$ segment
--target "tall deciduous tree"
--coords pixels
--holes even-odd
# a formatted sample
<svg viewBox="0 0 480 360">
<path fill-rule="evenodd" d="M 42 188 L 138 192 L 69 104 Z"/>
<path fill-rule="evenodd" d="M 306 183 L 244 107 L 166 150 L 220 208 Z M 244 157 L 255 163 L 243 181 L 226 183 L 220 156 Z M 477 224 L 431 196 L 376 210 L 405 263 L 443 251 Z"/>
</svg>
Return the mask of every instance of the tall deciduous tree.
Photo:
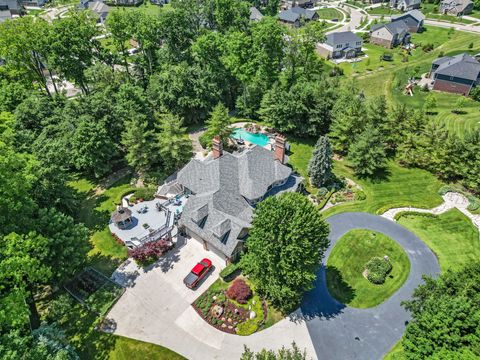
<svg viewBox="0 0 480 360">
<path fill-rule="evenodd" d="M 366 176 L 373 176 L 379 170 L 385 167 L 387 159 L 383 142 L 380 131 L 372 126 L 367 127 L 363 133 L 359 135 L 357 139 L 350 148 L 348 154 L 348 158 L 352 164 L 357 175 Z"/>
<path fill-rule="evenodd" d="M 406 359 L 471 359 L 480 357 L 480 305 L 480 289 L 478 285 L 480 281 L 480 262 L 475 262 L 456 272 L 448 271 L 436 279 L 425 277 L 425 284 L 420 285 L 414 292 L 412 300 L 403 303 L 406 309 L 411 312 L 413 320 L 408 323 L 403 341 L 404 352 Z"/>
<path fill-rule="evenodd" d="M 186 128 L 182 127 L 182 120 L 177 116 L 170 114 L 163 114 L 159 117 L 159 121 L 157 137 L 157 143 L 162 160 L 166 167 L 167 171 L 177 170 L 181 166 L 189 160 L 192 154 L 192 144 L 186 132 Z"/>
<path fill-rule="evenodd" d="M 246 252 L 241 259 L 241 267 L 254 283 L 257 290 L 284 312 L 292 311 L 299 303 L 304 292 L 312 288 L 320 262 L 328 245 L 328 226 L 316 208 L 312 205 L 310 201 L 298 193 L 287 193 L 279 196 L 270 197 L 259 203 L 255 211 L 251 230 L 246 243 Z"/>
<path fill-rule="evenodd" d="M 311 182 L 314 186 L 319 187 L 323 186 L 329 180 L 331 176 L 332 164 L 332 152 L 330 143 L 328 137 L 324 136 L 320 136 L 315 146 L 312 157 L 309 163 L 308 170 Z"/>
</svg>

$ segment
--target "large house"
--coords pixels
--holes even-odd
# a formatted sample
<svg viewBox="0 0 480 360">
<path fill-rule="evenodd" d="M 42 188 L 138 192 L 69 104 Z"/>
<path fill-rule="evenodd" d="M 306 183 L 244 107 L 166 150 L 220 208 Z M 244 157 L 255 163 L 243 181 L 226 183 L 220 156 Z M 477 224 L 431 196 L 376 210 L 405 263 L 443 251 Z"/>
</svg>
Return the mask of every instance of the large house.
<svg viewBox="0 0 480 360">
<path fill-rule="evenodd" d="M 295 27 L 300 27 L 302 18 L 305 21 L 318 20 L 319 17 L 316 11 L 302 8 L 297 6 L 287 10 L 282 10 L 279 14 L 279 20 L 284 23 L 291 25 Z"/>
<path fill-rule="evenodd" d="M 421 11 L 417 10 L 412 10 L 407 12 L 400 15 L 395 16 L 391 16 L 392 22 L 398 21 L 402 21 L 407 25 L 409 33 L 416 33 L 420 31 L 422 29 L 425 18 L 425 16 Z"/>
<path fill-rule="evenodd" d="M 480 63 L 473 57 L 465 53 L 454 56 L 444 56 L 433 61 L 429 76 L 433 79 L 433 89 L 436 90 L 467 95 L 469 94 L 472 88 L 480 83 Z"/>
<path fill-rule="evenodd" d="M 440 2 L 439 12 L 446 14 L 457 16 L 461 16 L 469 14 L 472 12 L 474 5 L 473 1 L 469 0 L 444 0 Z"/>
<path fill-rule="evenodd" d="M 378 24 L 371 27 L 370 34 L 370 42 L 387 48 L 392 48 L 398 45 L 408 44 L 410 40 L 409 28 L 405 22 L 401 20 L 395 21 L 385 24 Z"/>
<path fill-rule="evenodd" d="M 362 38 L 350 31 L 345 31 L 343 32 L 334 32 L 326 35 L 326 39 L 325 43 L 319 44 L 317 46 L 317 50 L 320 55 L 325 58 L 337 59 L 342 58 L 353 58 L 360 54 L 362 50 L 362 46 L 363 42 Z"/>
<path fill-rule="evenodd" d="M 176 176 L 176 182 L 182 186 L 186 193 L 190 195 L 183 209 L 179 224 L 179 231 L 202 242 L 205 248 L 214 252 L 228 262 L 237 259 L 242 250 L 244 242 L 248 236 L 251 224 L 254 207 L 258 202 L 269 196 L 280 192 L 296 190 L 301 178 L 293 175 L 291 168 L 285 165 L 285 138 L 278 135 L 273 152 L 257 145 L 238 153 L 223 152 L 221 140 L 217 136 L 213 142 L 213 155 L 202 161 L 193 158 Z"/>
<path fill-rule="evenodd" d="M 421 4 L 421 0 L 390 0 L 390 7 L 401 11 L 408 11 L 416 9 L 419 9 Z"/>
<path fill-rule="evenodd" d="M 81 0 L 79 8 L 84 9 L 88 9 L 92 11 L 96 14 L 97 18 L 97 22 L 103 24 L 105 21 L 110 11 L 110 7 L 104 3 L 105 2 L 94 0 L 96 1 L 85 0 Z"/>
<path fill-rule="evenodd" d="M 5 20 L 20 16 L 22 13 L 22 8 L 18 0 L 0 0 L 0 23 L 4 22 Z"/>
</svg>

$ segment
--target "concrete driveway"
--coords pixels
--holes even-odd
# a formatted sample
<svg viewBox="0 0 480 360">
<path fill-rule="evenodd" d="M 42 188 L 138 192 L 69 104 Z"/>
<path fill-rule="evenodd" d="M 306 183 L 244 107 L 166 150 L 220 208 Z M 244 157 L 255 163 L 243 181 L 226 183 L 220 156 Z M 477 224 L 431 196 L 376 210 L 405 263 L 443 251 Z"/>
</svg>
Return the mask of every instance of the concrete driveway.
<svg viewBox="0 0 480 360">
<path fill-rule="evenodd" d="M 222 332 L 208 325 L 189 305 L 218 278 L 218 273 L 225 265 L 224 261 L 210 251 L 204 250 L 202 245 L 194 239 L 189 239 L 186 243 L 180 244 L 162 261 L 145 270 L 138 268 L 133 261 L 126 263 L 113 274 L 114 279 L 126 286 L 126 291 L 107 315 L 116 322 L 115 334 L 161 345 L 171 349 L 190 359 L 239 359 L 244 349 L 244 344 L 257 351 L 265 347 L 279 349 L 295 340 L 301 349 L 306 349 L 310 356 L 314 356 L 314 349 L 309 337 L 307 327 L 303 321 L 282 320 L 273 327 L 247 337 L 243 337 Z M 196 262 L 204 257 L 209 257 L 216 268 L 194 292 L 184 286 L 182 280 Z M 299 313 L 295 318 L 302 318 Z"/>
<path fill-rule="evenodd" d="M 299 310 L 267 329 L 247 337 L 224 333 L 208 325 L 193 309 L 190 305 L 217 277 L 219 271 L 224 262 L 211 252 L 205 251 L 200 243 L 193 239 L 175 249 L 166 259 L 145 271 L 130 263 L 115 273 L 115 279 L 128 285 L 126 291 L 108 315 L 116 324 L 115 334 L 161 345 L 171 349 L 190 359 L 240 359 L 244 345 L 255 351 L 265 348 L 278 349 L 295 341 L 300 349 L 306 349 L 309 358 L 335 360 L 362 359 L 369 360 L 380 359 L 403 334 L 409 315 L 400 305 L 401 301 L 410 298 L 414 288 L 422 282 L 422 274 L 433 275 L 440 273 L 436 257 L 420 239 L 403 227 L 385 218 L 365 213 L 345 213 L 327 218 L 330 228 L 330 246 L 326 253 L 325 260 L 339 238 L 351 229 L 368 229 L 380 232 L 394 239 L 405 249 L 411 264 L 410 274 L 404 285 L 384 303 L 370 309 L 358 309 L 347 307 L 331 297 L 326 287 L 324 267 L 320 268 L 314 289 L 306 295 Z M 183 287 L 182 280 L 194 263 L 204 257 L 209 257 L 217 267 L 196 292 Z"/>
</svg>

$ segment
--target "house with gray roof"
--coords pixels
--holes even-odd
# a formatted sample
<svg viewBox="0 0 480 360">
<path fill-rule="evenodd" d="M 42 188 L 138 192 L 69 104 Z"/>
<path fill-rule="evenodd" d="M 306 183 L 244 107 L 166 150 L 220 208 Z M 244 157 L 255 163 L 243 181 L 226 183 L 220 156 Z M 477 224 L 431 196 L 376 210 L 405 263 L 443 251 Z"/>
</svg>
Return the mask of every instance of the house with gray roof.
<svg viewBox="0 0 480 360">
<path fill-rule="evenodd" d="M 349 58 L 354 58 L 362 52 L 362 48 L 363 42 L 362 38 L 350 31 L 345 31 L 343 32 L 334 32 L 326 35 L 326 39 L 325 43 L 319 44 L 317 46 L 317 51 L 322 57 L 330 59 Z"/>
<path fill-rule="evenodd" d="M 104 3 L 105 2 L 99 1 L 81 0 L 80 3 L 79 8 L 83 10 L 88 9 L 94 12 L 97 16 L 98 17 L 97 22 L 103 24 L 105 21 L 110 11 L 110 7 Z"/>
<path fill-rule="evenodd" d="M 436 90 L 467 95 L 469 94 L 472 88 L 480 83 L 480 63 L 473 57 L 465 53 L 454 56 L 447 56 L 441 57 L 433 61 L 429 76 L 433 81 L 433 89 Z"/>
<path fill-rule="evenodd" d="M 251 6 L 253 7 L 250 7 L 250 21 L 259 21 L 263 18 L 263 14 L 255 7 Z"/>
<path fill-rule="evenodd" d="M 440 2 L 439 11 L 440 13 L 456 16 L 461 16 L 470 14 L 473 10 L 474 5 L 473 1 L 469 0 L 444 0 Z"/>
<path fill-rule="evenodd" d="M 282 10 L 279 14 L 279 20 L 284 23 L 298 28 L 301 24 L 301 20 L 306 21 L 318 20 L 319 17 L 315 10 L 305 9 L 297 6 L 287 10 Z"/>
<path fill-rule="evenodd" d="M 421 0 L 390 0 L 390 7 L 401 11 L 408 11 L 416 9 L 419 9 L 421 4 Z"/>
<path fill-rule="evenodd" d="M 220 138 L 215 138 L 213 144 L 213 155 L 203 160 L 193 159 L 177 173 L 176 180 L 185 190 L 189 197 L 184 207 L 178 224 L 180 232 L 201 241 L 205 248 L 218 254 L 228 262 L 236 259 L 241 253 L 250 228 L 255 204 L 267 197 L 285 191 L 295 191 L 301 179 L 293 174 L 291 168 L 285 165 L 285 138 L 278 136 L 274 151 L 258 146 L 254 146 L 237 153 L 223 152 Z"/>
<path fill-rule="evenodd" d="M 410 41 L 410 35 L 408 31 L 409 29 L 407 25 L 404 21 L 400 20 L 384 24 L 377 24 L 372 26 L 370 32 L 370 42 L 387 48 L 392 48 L 396 46 L 401 45 L 408 44 Z"/>
<path fill-rule="evenodd" d="M 420 11 L 415 9 L 416 10 L 411 10 L 407 12 L 400 15 L 392 16 L 391 19 L 392 22 L 399 21 L 403 21 L 407 25 L 409 33 L 416 33 L 422 30 L 424 21 L 426 16 Z"/>
<path fill-rule="evenodd" d="M 0 0 L 0 11 L 7 11 L 9 12 L 11 16 L 17 15 L 21 15 L 23 13 L 23 9 L 19 1 L 17 0 Z"/>
</svg>

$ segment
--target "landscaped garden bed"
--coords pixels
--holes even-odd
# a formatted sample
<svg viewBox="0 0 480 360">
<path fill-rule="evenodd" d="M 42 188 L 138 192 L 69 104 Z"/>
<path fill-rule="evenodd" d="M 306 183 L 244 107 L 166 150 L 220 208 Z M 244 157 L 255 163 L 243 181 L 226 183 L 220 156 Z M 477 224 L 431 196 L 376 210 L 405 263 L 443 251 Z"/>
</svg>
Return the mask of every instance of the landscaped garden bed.
<svg viewBox="0 0 480 360">
<path fill-rule="evenodd" d="M 251 334 L 264 328 L 268 318 L 272 318 L 268 311 L 275 311 L 269 308 L 266 302 L 262 299 L 253 290 L 251 284 L 248 280 L 241 277 L 238 277 L 230 282 L 225 282 L 219 278 L 211 287 L 196 299 L 192 305 L 199 315 L 207 322 L 219 330 L 228 333 L 246 336 Z"/>
</svg>

